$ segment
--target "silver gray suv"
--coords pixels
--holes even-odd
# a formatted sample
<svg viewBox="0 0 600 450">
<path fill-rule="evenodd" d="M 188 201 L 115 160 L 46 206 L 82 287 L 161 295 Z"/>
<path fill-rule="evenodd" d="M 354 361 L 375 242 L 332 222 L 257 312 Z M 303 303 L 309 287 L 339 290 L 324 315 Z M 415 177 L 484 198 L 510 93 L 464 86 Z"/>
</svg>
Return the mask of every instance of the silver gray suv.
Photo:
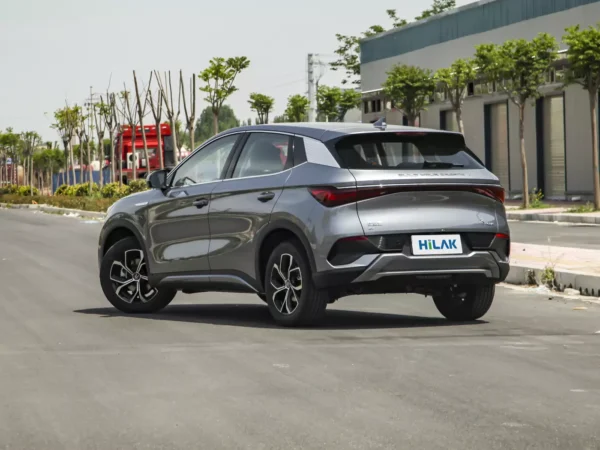
<svg viewBox="0 0 600 450">
<path fill-rule="evenodd" d="M 416 293 L 432 297 L 440 313 L 452 321 L 471 321 L 483 317 L 492 305 L 496 284 L 504 280 L 509 272 L 510 239 L 504 204 L 504 191 L 498 180 L 466 146 L 462 134 L 418 128 L 363 124 L 326 123 L 253 126 L 228 130 L 209 140 L 173 169 L 154 172 L 148 178 L 150 190 L 121 199 L 109 209 L 99 240 L 98 254 L 101 286 L 108 300 L 119 310 L 129 313 L 151 313 L 168 306 L 177 292 L 194 293 L 213 291 L 255 293 L 267 304 L 276 323 L 286 326 L 309 325 L 324 317 L 326 306 L 347 295 L 382 293 Z"/>
</svg>

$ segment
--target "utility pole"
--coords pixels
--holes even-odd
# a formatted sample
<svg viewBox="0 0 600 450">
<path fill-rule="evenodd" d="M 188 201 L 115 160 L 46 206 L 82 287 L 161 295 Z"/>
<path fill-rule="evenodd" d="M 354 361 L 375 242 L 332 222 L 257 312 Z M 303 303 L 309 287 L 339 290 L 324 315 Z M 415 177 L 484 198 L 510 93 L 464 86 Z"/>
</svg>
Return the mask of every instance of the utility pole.
<svg viewBox="0 0 600 450">
<path fill-rule="evenodd" d="M 308 54 L 308 95 L 309 101 L 308 122 L 315 122 L 316 120 L 317 103 L 316 94 L 316 89 L 314 69 L 314 54 L 310 53 L 312 54 Z"/>
</svg>

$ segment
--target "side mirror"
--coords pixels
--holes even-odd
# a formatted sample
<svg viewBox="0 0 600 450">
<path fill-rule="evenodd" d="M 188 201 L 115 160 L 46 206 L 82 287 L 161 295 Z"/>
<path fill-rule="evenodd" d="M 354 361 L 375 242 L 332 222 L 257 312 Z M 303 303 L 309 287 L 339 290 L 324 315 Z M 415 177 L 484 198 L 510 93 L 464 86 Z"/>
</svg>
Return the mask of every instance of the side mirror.
<svg viewBox="0 0 600 450">
<path fill-rule="evenodd" d="M 170 170 L 166 169 L 162 169 L 151 172 L 146 179 L 149 189 L 162 189 L 166 188 L 167 176 Z"/>
</svg>

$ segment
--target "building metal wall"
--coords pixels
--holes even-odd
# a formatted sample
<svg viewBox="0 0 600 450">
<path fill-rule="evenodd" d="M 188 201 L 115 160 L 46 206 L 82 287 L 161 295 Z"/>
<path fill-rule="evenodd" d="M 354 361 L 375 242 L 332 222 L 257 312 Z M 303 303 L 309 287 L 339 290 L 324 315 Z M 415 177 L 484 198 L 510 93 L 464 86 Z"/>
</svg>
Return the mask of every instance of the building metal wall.
<svg viewBox="0 0 600 450">
<path fill-rule="evenodd" d="M 472 56 L 476 45 L 486 42 L 502 43 L 508 38 L 532 38 L 544 30 L 561 40 L 565 27 L 577 24 L 582 26 L 595 25 L 600 19 L 600 0 L 585 5 L 496 29 L 484 33 L 471 35 L 393 57 L 362 64 L 361 71 L 363 91 L 380 89 L 390 68 L 397 63 L 413 64 L 434 70 L 448 66 L 458 58 Z M 567 87 L 564 94 L 564 127 L 566 196 L 590 195 L 593 190 L 593 181 L 589 103 L 587 91 L 576 85 Z M 464 132 L 467 145 L 487 164 L 486 158 L 485 105 L 507 100 L 501 93 L 470 96 L 465 99 L 463 109 Z M 539 177 L 545 178 L 546 174 L 537 172 L 544 171 L 544 159 L 547 151 L 541 138 L 538 146 L 539 129 L 535 104 L 531 103 L 526 106 L 525 129 L 525 141 L 528 166 L 529 189 L 537 188 Z M 508 118 L 508 138 L 510 153 L 510 190 L 513 195 L 522 192 L 523 184 L 520 151 L 518 107 L 509 101 Z M 429 105 L 422 114 L 421 126 L 431 128 L 440 129 L 443 119 L 440 112 L 450 109 L 449 102 L 437 102 Z M 389 110 L 373 114 L 363 114 L 363 122 L 370 122 L 384 116 L 390 124 L 402 124 L 402 112 Z M 543 96 L 559 94 L 561 86 L 556 85 L 543 88 Z M 560 3 L 564 0 L 537 0 L 535 7 L 544 7 L 541 3 Z M 523 8 L 528 8 L 529 0 L 523 0 Z M 573 5 L 580 0 L 567 0 Z"/>
<path fill-rule="evenodd" d="M 473 56 L 476 45 L 483 43 L 493 43 L 500 44 L 509 39 L 523 38 L 531 39 L 541 32 L 547 32 L 556 37 L 560 43 L 566 27 L 579 24 L 583 27 L 596 25 L 600 19 L 600 0 L 595 2 L 556 13 L 498 28 L 482 33 L 474 34 L 435 45 L 430 46 L 406 53 L 397 53 L 393 56 L 368 62 L 361 63 L 361 87 L 363 92 L 381 88 L 387 77 L 387 72 L 396 64 L 400 63 L 414 65 L 435 70 L 448 66 L 458 58 L 465 58 Z M 539 3 L 552 3 L 565 0 L 535 0 Z M 394 39 L 400 39 L 400 31 L 388 36 L 398 36 Z M 367 41 L 376 46 L 378 40 Z M 418 29 L 423 25 L 415 25 L 413 29 Z M 436 23 L 435 19 L 427 23 Z M 561 49 L 565 48 L 561 41 Z M 360 48 L 364 49 L 365 43 Z M 568 0 L 572 2 L 580 0 Z"/>
</svg>

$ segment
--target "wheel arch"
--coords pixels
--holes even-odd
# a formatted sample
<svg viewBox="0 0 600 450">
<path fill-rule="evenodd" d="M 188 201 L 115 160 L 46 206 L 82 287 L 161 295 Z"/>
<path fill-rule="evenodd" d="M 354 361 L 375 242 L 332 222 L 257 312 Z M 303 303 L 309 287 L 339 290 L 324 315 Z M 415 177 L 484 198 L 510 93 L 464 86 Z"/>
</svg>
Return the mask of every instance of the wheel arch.
<svg viewBox="0 0 600 450">
<path fill-rule="evenodd" d="M 255 256 L 256 280 L 261 289 L 264 293 L 264 274 L 265 266 L 272 251 L 282 240 L 294 239 L 300 242 L 309 260 L 311 271 L 316 272 L 316 265 L 314 257 L 309 241 L 300 228 L 300 227 L 286 220 L 276 220 L 268 224 L 261 232 L 258 239 Z"/>
</svg>

